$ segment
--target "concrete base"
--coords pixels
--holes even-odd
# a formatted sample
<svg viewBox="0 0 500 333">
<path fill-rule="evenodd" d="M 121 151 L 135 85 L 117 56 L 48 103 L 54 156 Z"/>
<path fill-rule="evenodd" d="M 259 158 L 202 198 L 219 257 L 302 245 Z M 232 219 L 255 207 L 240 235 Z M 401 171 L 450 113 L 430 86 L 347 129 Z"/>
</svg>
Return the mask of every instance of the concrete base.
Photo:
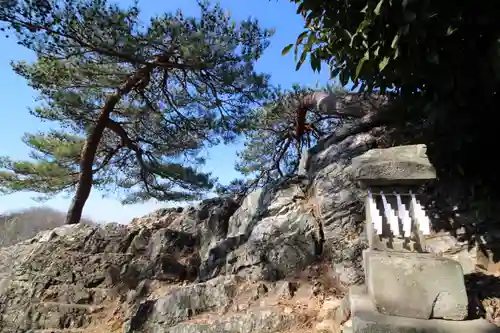
<svg viewBox="0 0 500 333">
<path fill-rule="evenodd" d="M 350 288 L 349 293 L 351 311 L 352 329 L 351 333 L 500 333 L 500 328 L 499 328 L 483 319 L 466 321 L 452 321 L 436 319 L 429 320 L 390 316 L 379 313 L 368 295 L 366 287 L 355 286 Z"/>
<path fill-rule="evenodd" d="M 373 250 L 365 250 L 363 253 L 366 282 L 369 294 L 379 312 L 387 315 L 411 318 L 426 319 L 464 320 L 467 316 L 468 300 L 464 282 L 463 272 L 459 263 L 451 259 L 443 258 L 427 253 L 389 252 Z"/>
</svg>

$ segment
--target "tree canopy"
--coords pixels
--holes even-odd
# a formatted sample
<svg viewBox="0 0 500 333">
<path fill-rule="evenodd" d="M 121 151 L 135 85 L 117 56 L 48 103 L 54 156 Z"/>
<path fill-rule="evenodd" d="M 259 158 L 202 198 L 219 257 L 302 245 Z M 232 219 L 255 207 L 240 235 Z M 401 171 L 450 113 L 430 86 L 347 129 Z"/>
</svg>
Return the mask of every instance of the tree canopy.
<svg viewBox="0 0 500 333">
<path fill-rule="evenodd" d="M 319 69 L 322 61 L 328 63 L 333 77 L 338 77 L 344 86 L 350 80 L 367 92 L 378 88 L 383 93 L 389 89 L 393 89 L 398 93 L 411 95 L 418 93 L 427 94 L 434 98 L 451 98 L 465 99 L 459 94 L 472 88 L 471 81 L 478 82 L 483 80 L 483 89 L 496 90 L 499 71 L 498 55 L 498 38 L 500 34 L 500 15 L 493 2 L 481 0 L 474 2 L 391 0 L 368 0 L 355 2 L 316 0 L 291 0 L 298 6 L 298 12 L 305 18 L 306 29 L 296 40 L 296 52 L 302 51 L 298 58 L 298 68 L 310 55 L 311 67 Z M 288 45 L 285 51 L 291 49 L 294 45 Z"/>
<path fill-rule="evenodd" d="M 198 156 L 201 150 L 211 145 L 234 140 L 251 109 L 268 95 L 268 76 L 255 71 L 254 64 L 268 45 L 272 31 L 261 28 L 255 19 L 236 23 L 218 6 L 200 3 L 201 16 L 185 17 L 182 12 L 153 17 L 147 26 L 138 21 L 139 9 L 135 7 L 124 9 L 103 0 L 70 1 L 51 11 L 50 22 L 42 15 L 39 22 L 28 15 L 11 16 L 9 22 L 20 38 L 20 43 L 36 52 L 39 57 L 35 63 L 17 62 L 12 66 L 39 94 L 42 104 L 30 111 L 35 117 L 55 123 L 54 129 L 44 133 L 27 133 L 22 140 L 32 149 L 30 161 L 16 161 L 4 156 L 0 161 L 0 190 L 7 192 L 29 190 L 50 196 L 63 191 L 76 192 L 67 222 L 75 223 L 80 220 L 83 207 L 92 186 L 120 193 L 124 202 L 134 202 L 154 198 L 161 200 L 185 200 L 199 198 L 200 194 L 213 187 L 215 179 L 198 168 L 204 160 Z"/>
</svg>

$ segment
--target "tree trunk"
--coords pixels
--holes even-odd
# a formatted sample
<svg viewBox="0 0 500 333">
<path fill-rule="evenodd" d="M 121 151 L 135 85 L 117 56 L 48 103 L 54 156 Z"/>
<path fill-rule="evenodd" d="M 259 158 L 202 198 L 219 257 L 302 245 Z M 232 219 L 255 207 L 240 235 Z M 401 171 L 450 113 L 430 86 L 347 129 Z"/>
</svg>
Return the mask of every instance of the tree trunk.
<svg viewBox="0 0 500 333">
<path fill-rule="evenodd" d="M 85 204 L 90 194 L 93 182 L 93 164 L 98 147 L 111 112 L 114 107 L 114 105 L 109 108 L 103 108 L 100 114 L 96 125 L 88 137 L 82 150 L 80 164 L 80 170 L 78 183 L 76 191 L 66 217 L 66 224 L 76 224 L 80 222 Z"/>
<path fill-rule="evenodd" d="M 93 183 L 93 166 L 96 153 L 104 131 L 108 124 L 110 119 L 110 115 L 113 110 L 122 97 L 127 94 L 146 76 L 150 73 L 152 66 L 145 66 L 128 79 L 113 95 L 108 98 L 99 115 L 96 125 L 88 136 L 81 153 L 79 180 L 76 191 L 66 217 L 66 224 L 76 224 L 80 222 L 85 204 L 90 194 Z"/>
</svg>

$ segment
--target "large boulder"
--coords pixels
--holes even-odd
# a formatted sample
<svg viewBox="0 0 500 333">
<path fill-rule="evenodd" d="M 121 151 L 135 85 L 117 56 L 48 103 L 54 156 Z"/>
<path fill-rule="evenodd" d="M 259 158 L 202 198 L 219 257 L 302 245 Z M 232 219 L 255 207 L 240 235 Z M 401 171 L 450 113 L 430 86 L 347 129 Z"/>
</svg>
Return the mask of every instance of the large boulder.
<svg viewBox="0 0 500 333">
<path fill-rule="evenodd" d="M 274 281 L 300 271 L 315 260 L 319 246 L 317 221 L 311 213 L 306 211 L 300 203 L 304 198 L 304 184 L 300 179 L 279 184 L 275 184 L 255 191 L 246 197 L 239 208 L 230 218 L 226 236 L 222 239 L 212 239 L 210 243 L 203 246 L 202 257 L 203 262 L 200 274 L 202 279 L 212 278 L 222 271 L 226 273 L 237 274 L 256 279 L 262 279 Z"/>
</svg>

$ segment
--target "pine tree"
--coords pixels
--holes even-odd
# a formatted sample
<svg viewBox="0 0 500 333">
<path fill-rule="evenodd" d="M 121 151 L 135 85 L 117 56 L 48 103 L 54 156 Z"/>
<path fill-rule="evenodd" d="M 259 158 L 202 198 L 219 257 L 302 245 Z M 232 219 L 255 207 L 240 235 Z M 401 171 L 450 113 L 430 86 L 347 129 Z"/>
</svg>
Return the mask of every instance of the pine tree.
<svg viewBox="0 0 500 333">
<path fill-rule="evenodd" d="M 303 150 L 309 148 L 315 144 L 319 138 L 334 131 L 338 126 L 355 118 L 361 117 L 385 104 L 386 100 L 375 95 L 365 96 L 361 94 L 345 92 L 341 87 L 329 86 L 319 90 L 315 90 L 295 85 L 289 90 L 278 89 L 274 91 L 273 99 L 262 107 L 254 108 L 254 115 L 246 125 L 244 149 L 238 153 L 238 160 L 236 164 L 236 170 L 242 173 L 246 178 L 233 180 L 228 186 L 218 186 L 217 190 L 221 194 L 229 194 L 241 196 L 255 188 L 272 182 L 283 177 L 294 176 L 297 172 Z"/>
<path fill-rule="evenodd" d="M 55 123 L 53 129 L 45 133 L 28 133 L 22 139 L 32 150 L 30 161 L 15 161 L 5 157 L 0 159 L 0 189 L 8 193 L 16 191 L 36 191 L 44 198 L 60 192 L 75 192 L 67 217 L 67 223 L 78 223 L 92 187 L 115 192 L 126 203 L 156 198 L 160 200 L 187 200 L 196 198 L 213 186 L 215 179 L 197 168 L 204 160 L 197 155 L 201 150 L 212 145 L 233 140 L 241 130 L 240 123 L 248 117 L 250 108 L 267 96 L 268 76 L 254 72 L 254 64 L 268 45 L 272 31 L 260 28 L 258 21 L 246 20 L 236 24 L 219 6 L 200 3 L 201 14 L 200 18 L 186 17 L 180 12 L 154 17 L 147 26 L 140 23 L 138 7 L 124 9 L 101 0 L 90 0 L 67 3 L 51 13 L 51 24 L 46 25 L 21 17 L 10 22 L 17 31 L 21 44 L 35 51 L 39 57 L 35 63 L 13 62 L 13 69 L 28 81 L 29 85 L 37 90 L 43 103 L 31 111 L 35 117 Z"/>
</svg>

